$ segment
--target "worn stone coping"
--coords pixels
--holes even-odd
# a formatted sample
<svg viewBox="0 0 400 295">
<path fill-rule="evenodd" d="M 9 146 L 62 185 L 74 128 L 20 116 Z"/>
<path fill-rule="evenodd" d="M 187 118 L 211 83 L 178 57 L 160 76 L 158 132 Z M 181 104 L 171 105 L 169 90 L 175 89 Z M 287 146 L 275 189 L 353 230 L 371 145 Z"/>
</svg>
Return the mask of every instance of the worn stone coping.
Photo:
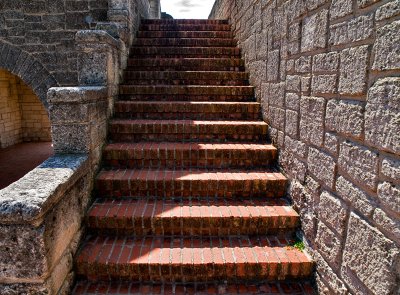
<svg viewBox="0 0 400 295">
<path fill-rule="evenodd" d="M 75 41 L 80 44 L 84 44 L 95 43 L 96 45 L 103 44 L 107 44 L 116 48 L 119 49 L 121 45 L 120 40 L 118 40 L 111 36 L 107 31 L 101 30 L 81 30 L 76 33 L 75 37 Z"/>
<path fill-rule="evenodd" d="M 78 103 L 93 102 L 107 99 L 109 95 L 108 94 L 108 88 L 104 86 L 88 86 L 86 87 L 54 87 L 49 89 L 47 93 L 47 98 L 49 103 L 53 104 L 62 103 Z"/>
<path fill-rule="evenodd" d="M 34 226 L 39 226 L 42 222 L 45 215 L 63 196 L 66 191 L 83 175 L 90 169 L 88 156 L 83 154 L 57 154 L 48 159 L 36 168 L 28 173 L 22 178 L 0 191 L 0 224 L 30 224 Z"/>
</svg>

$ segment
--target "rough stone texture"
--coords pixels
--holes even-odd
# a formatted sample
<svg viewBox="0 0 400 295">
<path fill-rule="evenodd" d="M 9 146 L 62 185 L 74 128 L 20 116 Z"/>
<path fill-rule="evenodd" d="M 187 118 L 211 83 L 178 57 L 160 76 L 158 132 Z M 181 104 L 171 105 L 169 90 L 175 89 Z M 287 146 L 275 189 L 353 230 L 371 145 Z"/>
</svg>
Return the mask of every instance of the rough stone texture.
<svg viewBox="0 0 400 295">
<path fill-rule="evenodd" d="M 396 153 L 400 153 L 400 78 L 385 78 L 379 80 L 369 89 L 365 115 L 365 132 L 366 142 L 383 150 L 387 150 Z"/>
<path fill-rule="evenodd" d="M 334 232 L 330 229 L 321 221 L 318 223 L 318 227 L 316 239 L 316 244 L 319 251 L 329 264 L 333 266 L 334 269 L 337 269 L 340 265 L 340 260 L 341 248 L 340 240 Z"/>
<path fill-rule="evenodd" d="M 249 50 L 263 51 L 255 56 L 255 61 L 268 63 L 268 57 L 279 51 L 279 61 L 270 61 L 268 71 L 280 73 L 273 83 L 261 79 L 258 83 L 268 85 L 268 92 L 263 89 L 261 102 L 263 109 L 269 109 L 263 118 L 269 121 L 272 116 L 276 123 L 268 132 L 280 151 L 280 165 L 292 181 L 288 194 L 293 200 L 300 213 L 304 237 L 317 264 L 316 279 L 320 294 L 387 294 L 387 284 L 375 279 L 375 285 L 366 282 L 366 273 L 381 272 L 380 265 L 366 263 L 372 257 L 367 248 L 357 253 L 357 262 L 365 269 L 355 268 L 346 272 L 341 259 L 333 265 L 330 258 L 316 244 L 317 227 L 321 222 L 334 233 L 339 245 L 344 245 L 349 238 L 349 213 L 360 215 L 370 225 L 359 228 L 360 235 L 368 236 L 371 230 L 378 232 L 398 247 L 397 229 L 400 211 L 400 179 L 399 175 L 400 147 L 399 113 L 400 37 L 399 0 L 316 0 L 250 1 L 217 0 L 210 18 L 230 19 L 238 44 L 246 44 L 253 34 L 250 28 L 261 27 L 264 34 L 264 47 L 255 48 L 243 47 L 244 54 L 254 56 Z M 320 240 L 329 240 L 326 233 L 318 232 Z M 295 127 L 296 113 L 298 122 L 298 133 Z M 385 261 L 386 257 L 377 255 L 377 259 Z M 255 10 L 261 10 L 263 16 L 259 17 Z M 341 227 L 335 223 L 340 221 Z"/>
<path fill-rule="evenodd" d="M 340 64 L 339 91 L 342 94 L 352 94 L 350 95 L 360 94 L 364 93 L 367 81 L 367 68 L 368 46 L 362 46 L 343 50 L 340 55 Z"/>
<path fill-rule="evenodd" d="M 376 189 L 378 173 L 378 154 L 372 151 L 365 147 L 349 142 L 343 142 L 340 147 L 340 152 L 338 162 L 339 168 L 346 173 L 353 179 L 361 184 L 363 184 L 372 190 Z"/>
<path fill-rule="evenodd" d="M 396 282 L 399 278 L 398 267 L 398 262 L 400 251 L 395 243 L 386 238 L 383 234 L 371 226 L 354 213 L 352 213 L 349 220 L 349 232 L 346 241 L 343 254 L 343 259 L 342 272 L 348 273 L 346 282 L 352 285 L 358 284 L 355 282 L 350 282 L 352 274 L 375 294 L 393 294 L 398 286 Z M 363 263 L 359 263 L 362 258 Z M 369 265 L 369 267 L 364 266 Z"/>
<path fill-rule="evenodd" d="M 327 104 L 326 111 L 326 128 L 333 131 L 347 135 L 357 137 L 361 137 L 363 130 L 364 116 L 363 111 L 363 107 L 362 103 L 356 101 L 338 100 L 329 100 Z"/>
</svg>

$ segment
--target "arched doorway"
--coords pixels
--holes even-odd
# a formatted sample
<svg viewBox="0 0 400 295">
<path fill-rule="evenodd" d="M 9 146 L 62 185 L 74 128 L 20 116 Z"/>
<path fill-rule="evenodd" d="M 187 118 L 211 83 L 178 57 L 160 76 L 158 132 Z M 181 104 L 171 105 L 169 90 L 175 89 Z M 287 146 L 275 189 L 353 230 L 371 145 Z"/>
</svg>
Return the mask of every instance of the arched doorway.
<svg viewBox="0 0 400 295">
<path fill-rule="evenodd" d="M 0 68 L 0 190 L 17 180 L 27 173 L 53 154 L 53 149 L 51 143 L 51 136 L 50 123 L 47 111 L 41 101 L 31 88 L 18 77 L 6 70 Z"/>
</svg>

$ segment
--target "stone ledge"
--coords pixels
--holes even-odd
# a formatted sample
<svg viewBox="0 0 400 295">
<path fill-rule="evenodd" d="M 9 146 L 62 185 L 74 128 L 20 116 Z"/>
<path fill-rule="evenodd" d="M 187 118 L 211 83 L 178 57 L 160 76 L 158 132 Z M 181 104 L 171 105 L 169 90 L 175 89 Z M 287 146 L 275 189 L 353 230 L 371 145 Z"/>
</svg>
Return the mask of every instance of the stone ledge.
<svg viewBox="0 0 400 295">
<path fill-rule="evenodd" d="M 105 31 L 101 30 L 81 30 L 76 33 L 75 40 L 78 44 L 86 44 L 93 43 L 97 45 L 102 44 L 107 44 L 118 49 L 120 49 L 121 43 L 110 35 L 110 34 Z"/>
<path fill-rule="evenodd" d="M 56 87 L 48 89 L 48 102 L 52 104 L 71 103 L 77 103 L 94 102 L 102 100 L 106 100 L 109 96 L 107 87 L 103 86 L 88 86 L 86 87 Z"/>
<path fill-rule="evenodd" d="M 16 182 L 4 189 L 0 191 L 0 224 L 24 224 L 28 223 L 37 226 L 41 224 L 46 213 L 56 204 L 62 199 L 64 192 L 70 188 L 75 182 L 87 172 L 89 163 L 88 156 L 83 154 L 71 155 L 66 154 L 64 155 L 56 155 L 50 158 Z"/>
</svg>

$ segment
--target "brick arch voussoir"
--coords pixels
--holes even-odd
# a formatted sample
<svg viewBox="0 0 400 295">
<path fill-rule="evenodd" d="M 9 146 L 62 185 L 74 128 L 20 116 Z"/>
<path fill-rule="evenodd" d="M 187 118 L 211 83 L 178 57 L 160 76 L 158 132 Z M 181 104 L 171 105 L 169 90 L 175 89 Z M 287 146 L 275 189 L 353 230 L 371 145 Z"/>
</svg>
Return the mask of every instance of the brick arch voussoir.
<svg viewBox="0 0 400 295">
<path fill-rule="evenodd" d="M 47 97 L 47 92 L 49 88 L 59 86 L 58 83 L 42 64 L 41 62 L 27 52 L 9 43 L 0 40 L 0 67 L 8 71 L 17 76 L 30 86 L 34 92 L 38 97 L 47 110 L 48 106 Z"/>
</svg>

